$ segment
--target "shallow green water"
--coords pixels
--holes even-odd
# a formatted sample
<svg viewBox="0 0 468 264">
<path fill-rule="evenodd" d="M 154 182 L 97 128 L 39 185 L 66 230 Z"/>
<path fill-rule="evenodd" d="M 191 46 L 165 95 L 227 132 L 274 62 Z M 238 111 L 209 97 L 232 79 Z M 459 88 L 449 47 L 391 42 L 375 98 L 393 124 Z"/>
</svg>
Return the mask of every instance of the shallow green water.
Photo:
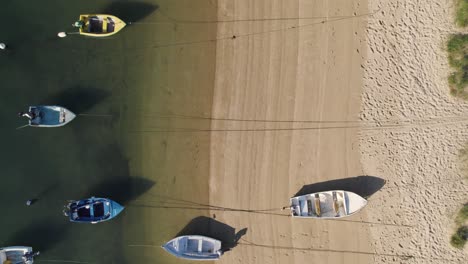
<svg viewBox="0 0 468 264">
<path fill-rule="evenodd" d="M 208 203 L 209 137 L 207 133 L 186 133 L 170 132 L 177 128 L 209 128 L 209 122 L 180 116 L 205 116 L 210 115 L 215 65 L 215 42 L 216 24 L 198 21 L 213 21 L 216 17 L 215 1 L 170 0 L 141 2 L 123 1 L 3 0 L 0 12 L 0 42 L 7 42 L 9 50 L 0 52 L 0 95 L 1 140 L 0 164 L 3 190 L 0 194 L 0 207 L 4 214 L 0 221 L 0 246 L 29 245 L 42 252 L 37 261 L 43 263 L 54 261 L 77 261 L 91 263 L 183 263 L 161 250 L 159 246 L 175 236 L 192 218 L 207 214 L 207 210 L 195 210 L 187 200 Z M 108 197 L 125 204 L 126 210 L 116 220 L 96 225 L 72 224 L 60 213 L 66 200 L 83 198 L 91 195 Z M 93 39 L 72 34 L 62 40 L 56 36 L 59 31 L 72 31 L 71 25 L 80 13 L 110 12 L 127 21 L 135 22 L 110 39 Z M 64 106 L 80 115 L 66 127 L 53 129 L 29 128 L 14 130 L 27 121 L 17 118 L 16 113 L 31 104 L 55 104 Z M 32 206 L 28 207 L 24 203 L 29 199 L 38 199 Z"/>
</svg>

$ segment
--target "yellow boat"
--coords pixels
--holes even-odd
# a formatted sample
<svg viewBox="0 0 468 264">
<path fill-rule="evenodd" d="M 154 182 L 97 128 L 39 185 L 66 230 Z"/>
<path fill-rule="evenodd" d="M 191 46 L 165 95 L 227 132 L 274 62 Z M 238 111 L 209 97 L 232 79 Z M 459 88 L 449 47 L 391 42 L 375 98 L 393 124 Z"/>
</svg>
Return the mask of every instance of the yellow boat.
<svg viewBox="0 0 468 264">
<path fill-rule="evenodd" d="M 125 27 L 126 23 L 120 19 L 118 17 L 106 14 L 81 14 L 78 21 L 73 24 L 73 26 L 79 28 L 79 34 L 92 37 L 106 37 L 111 36 L 117 33 Z"/>
</svg>

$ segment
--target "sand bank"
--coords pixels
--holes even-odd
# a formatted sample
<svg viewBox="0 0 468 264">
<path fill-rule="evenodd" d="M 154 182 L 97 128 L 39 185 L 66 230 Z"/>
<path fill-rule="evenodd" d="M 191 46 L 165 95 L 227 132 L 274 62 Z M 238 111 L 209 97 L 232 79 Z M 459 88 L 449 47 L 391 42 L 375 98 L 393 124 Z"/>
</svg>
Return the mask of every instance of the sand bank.
<svg viewBox="0 0 468 264">
<path fill-rule="evenodd" d="M 278 209 L 288 204 L 288 199 L 300 190 L 304 185 L 329 180 L 363 175 L 360 164 L 356 122 L 359 116 L 362 81 L 362 64 L 366 49 L 365 31 L 367 16 L 367 3 L 362 1 L 249 1 L 218 1 L 218 36 L 216 62 L 216 72 L 211 129 L 216 130 L 211 133 L 210 182 L 210 203 L 228 207 L 254 210 L 269 209 L 264 212 L 227 212 L 212 211 L 218 220 L 238 229 L 248 228 L 237 247 L 223 256 L 221 263 L 308 263 L 312 261 L 316 263 L 371 263 L 374 256 L 358 252 L 372 252 L 369 229 L 369 224 L 359 222 L 367 219 L 367 211 L 349 219 L 357 222 L 296 220 L 286 216 L 287 212 Z"/>
</svg>

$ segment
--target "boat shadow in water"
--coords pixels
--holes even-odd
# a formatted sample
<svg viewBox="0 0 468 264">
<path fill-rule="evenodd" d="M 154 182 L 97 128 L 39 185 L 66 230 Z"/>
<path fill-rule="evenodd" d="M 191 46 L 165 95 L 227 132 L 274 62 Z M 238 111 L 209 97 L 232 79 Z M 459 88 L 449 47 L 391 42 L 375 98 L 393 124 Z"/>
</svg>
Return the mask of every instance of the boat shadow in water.
<svg viewBox="0 0 468 264">
<path fill-rule="evenodd" d="M 378 177 L 365 175 L 350 178 L 346 178 L 333 180 L 305 185 L 293 196 L 298 196 L 313 193 L 325 191 L 336 190 L 340 190 L 349 191 L 357 194 L 364 198 L 368 199 L 372 195 L 379 190 L 385 185 L 386 181 Z"/>
<path fill-rule="evenodd" d="M 41 219 L 43 220 L 36 221 L 32 223 L 26 227 L 18 231 L 5 241 L 4 245 L 22 245 L 29 246 L 33 247 L 34 251 L 38 251 L 45 252 L 53 247 L 57 244 L 61 243 L 64 239 L 67 234 L 67 230 L 66 225 L 62 222 L 53 222 L 48 219 Z"/>
<path fill-rule="evenodd" d="M 45 99 L 40 103 L 43 105 L 59 105 L 64 107 L 70 110 L 76 114 L 80 114 L 87 111 L 104 100 L 111 95 L 109 91 L 95 88 L 85 87 L 76 86 L 69 89 L 63 90 Z"/>
<path fill-rule="evenodd" d="M 203 216 L 199 216 L 191 220 L 176 236 L 193 235 L 200 235 L 210 237 L 222 241 L 222 251 L 224 252 L 228 251 L 237 246 L 240 239 L 246 234 L 248 229 L 244 228 L 235 233 L 236 229 L 228 225 L 211 218 Z"/>
<path fill-rule="evenodd" d="M 88 197 L 92 196 L 105 198 L 109 198 L 117 202 L 122 205 L 127 205 L 131 201 L 135 199 L 149 190 L 154 186 L 155 182 L 141 177 L 124 176 L 122 177 L 116 177 L 105 179 L 89 189 L 89 191 L 82 197 Z"/>
<path fill-rule="evenodd" d="M 159 8 L 159 6 L 147 3 L 141 2 L 116 2 L 114 1 L 104 8 L 101 13 L 106 14 L 110 14 L 116 16 L 122 20 L 127 23 L 130 22 L 136 22 L 144 18 Z"/>
</svg>

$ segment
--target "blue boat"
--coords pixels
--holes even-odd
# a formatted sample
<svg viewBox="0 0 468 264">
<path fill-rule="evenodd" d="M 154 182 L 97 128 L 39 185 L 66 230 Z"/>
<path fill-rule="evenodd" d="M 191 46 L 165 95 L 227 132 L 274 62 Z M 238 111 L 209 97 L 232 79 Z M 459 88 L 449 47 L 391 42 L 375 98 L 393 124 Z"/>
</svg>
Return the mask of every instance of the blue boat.
<svg viewBox="0 0 468 264">
<path fill-rule="evenodd" d="M 58 106 L 50 106 L 45 105 L 41 106 L 30 106 L 28 112 L 21 112 L 17 114 L 22 117 L 27 117 L 29 120 L 29 126 L 38 127 L 58 127 L 63 126 L 67 124 L 73 120 L 77 116 L 72 112 L 64 107 Z"/>
<path fill-rule="evenodd" d="M 94 224 L 102 222 L 107 221 L 115 217 L 123 211 L 124 207 L 116 202 L 106 198 L 101 198 L 91 197 L 91 198 L 74 201 L 70 201 L 64 210 L 64 215 L 69 217 L 71 222 L 88 223 Z"/>
</svg>

